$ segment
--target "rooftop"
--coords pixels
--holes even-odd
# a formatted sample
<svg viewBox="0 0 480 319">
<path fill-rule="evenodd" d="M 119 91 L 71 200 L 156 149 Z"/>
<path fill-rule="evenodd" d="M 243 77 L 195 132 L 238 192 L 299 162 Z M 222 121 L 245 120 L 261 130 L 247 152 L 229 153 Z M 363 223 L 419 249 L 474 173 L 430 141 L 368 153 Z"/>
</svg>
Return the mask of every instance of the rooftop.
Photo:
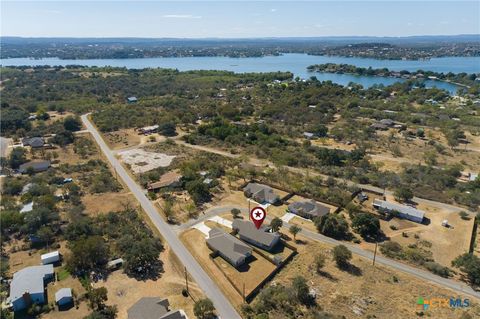
<svg viewBox="0 0 480 319">
<path fill-rule="evenodd" d="M 208 245 L 212 247 L 212 249 L 220 251 L 224 255 L 229 259 L 234 262 L 247 257 L 251 254 L 252 248 L 237 238 L 231 235 L 226 233 L 218 228 L 214 228 L 209 231 L 209 237 L 207 240 Z"/>
<path fill-rule="evenodd" d="M 246 221 L 238 219 L 235 219 L 232 224 L 232 228 L 238 230 L 238 234 L 245 237 L 255 241 L 266 246 L 270 246 L 274 242 L 281 236 L 277 233 L 273 233 L 267 232 L 267 228 L 264 226 L 259 229 L 256 228 L 254 224 L 250 221 Z"/>
<path fill-rule="evenodd" d="M 169 308 L 170 305 L 168 299 L 163 299 L 159 297 L 143 297 L 136 302 L 133 306 L 128 309 L 128 319 L 186 319 L 186 316 L 182 310 L 170 311 Z"/>
<path fill-rule="evenodd" d="M 71 288 L 63 288 L 59 290 L 55 293 L 55 301 L 58 302 L 63 298 L 72 298 L 72 292 Z"/>
<path fill-rule="evenodd" d="M 289 205 L 288 207 L 291 212 L 295 213 L 300 211 L 307 214 L 315 216 L 321 216 L 319 217 L 326 215 L 330 212 L 330 208 L 319 203 L 313 200 L 308 200 L 310 201 L 303 201 L 295 202 Z"/>
<path fill-rule="evenodd" d="M 424 211 L 408 206 L 386 201 L 375 199 L 373 203 L 374 206 L 376 206 L 392 211 L 397 211 L 404 214 L 415 217 L 419 218 L 423 218 L 425 213 Z"/>
<path fill-rule="evenodd" d="M 171 171 L 171 172 L 166 173 L 161 176 L 159 181 L 149 184 L 148 188 L 151 189 L 155 189 L 165 187 L 170 185 L 173 183 L 178 182 L 181 180 L 182 176 L 183 175 L 181 175 L 175 171 Z"/>
<path fill-rule="evenodd" d="M 27 267 L 13 274 L 13 278 L 10 285 L 10 294 L 9 298 L 10 302 L 12 302 L 20 298 L 22 298 L 25 292 L 32 294 L 44 293 L 44 283 L 45 277 L 49 275 L 53 276 L 54 272 L 53 265 L 49 264 L 50 265 L 33 266 Z"/>
</svg>

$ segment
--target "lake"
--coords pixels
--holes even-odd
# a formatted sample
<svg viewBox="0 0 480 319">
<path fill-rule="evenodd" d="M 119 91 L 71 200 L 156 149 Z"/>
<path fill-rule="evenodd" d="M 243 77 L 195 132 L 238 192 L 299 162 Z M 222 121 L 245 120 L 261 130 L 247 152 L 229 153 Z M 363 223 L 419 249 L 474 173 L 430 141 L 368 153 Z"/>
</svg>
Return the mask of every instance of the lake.
<svg viewBox="0 0 480 319">
<path fill-rule="evenodd" d="M 72 65 L 125 67 L 133 69 L 150 68 L 173 68 L 181 71 L 196 70 L 225 70 L 239 73 L 250 72 L 265 72 L 288 71 L 299 77 L 305 79 L 315 75 L 320 81 L 328 80 L 345 86 L 351 81 L 367 87 L 377 84 L 389 85 L 404 80 L 393 78 L 349 75 L 345 74 L 313 73 L 308 72 L 306 68 L 312 64 L 335 63 L 351 64 L 359 67 L 386 68 L 397 71 L 405 70 L 410 71 L 425 70 L 437 72 L 470 73 L 480 73 L 480 57 L 456 57 L 434 58 L 427 60 L 410 61 L 398 60 L 382 60 L 363 58 L 324 56 L 316 56 L 304 54 L 286 54 L 279 56 L 270 56 L 254 58 L 204 57 L 141 58 L 131 59 L 91 59 L 63 60 L 56 58 L 47 58 L 39 60 L 27 58 L 16 58 L 0 60 L 3 66 Z M 454 94 L 458 87 L 452 84 L 443 82 L 427 80 L 425 82 L 427 87 L 435 86 Z"/>
</svg>

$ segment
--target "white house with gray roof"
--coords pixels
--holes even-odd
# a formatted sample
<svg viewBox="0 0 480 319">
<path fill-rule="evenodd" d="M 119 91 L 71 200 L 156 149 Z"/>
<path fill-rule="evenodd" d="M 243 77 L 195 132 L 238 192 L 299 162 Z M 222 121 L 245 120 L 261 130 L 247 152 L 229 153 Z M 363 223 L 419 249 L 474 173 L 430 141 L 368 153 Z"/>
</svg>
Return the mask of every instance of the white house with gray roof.
<svg viewBox="0 0 480 319">
<path fill-rule="evenodd" d="M 232 224 L 232 229 L 236 230 L 241 240 L 245 241 L 253 245 L 268 251 L 272 249 L 279 242 L 281 237 L 280 234 L 268 232 L 266 227 L 260 227 L 258 230 L 255 226 L 252 221 L 246 221 L 238 219 L 235 219 Z"/>
<path fill-rule="evenodd" d="M 15 273 L 14 274 L 10 286 L 10 294 L 8 300 L 13 306 L 14 311 L 18 311 L 27 308 L 33 303 L 42 304 L 46 302 L 45 287 L 48 281 L 54 278 L 54 272 L 53 265 L 49 264 L 50 265 L 33 266 L 27 267 Z"/>
<path fill-rule="evenodd" d="M 375 199 L 372 206 L 382 213 L 393 214 L 399 217 L 419 223 L 422 223 L 424 218 L 425 212 L 412 207 L 390 202 L 384 201 L 383 200 Z"/>
<path fill-rule="evenodd" d="M 313 200 L 309 200 L 307 201 L 300 201 L 292 203 L 293 204 L 288 205 L 288 210 L 292 213 L 308 219 L 313 219 L 317 217 L 321 217 L 330 213 L 330 208 L 319 203 Z"/>
</svg>

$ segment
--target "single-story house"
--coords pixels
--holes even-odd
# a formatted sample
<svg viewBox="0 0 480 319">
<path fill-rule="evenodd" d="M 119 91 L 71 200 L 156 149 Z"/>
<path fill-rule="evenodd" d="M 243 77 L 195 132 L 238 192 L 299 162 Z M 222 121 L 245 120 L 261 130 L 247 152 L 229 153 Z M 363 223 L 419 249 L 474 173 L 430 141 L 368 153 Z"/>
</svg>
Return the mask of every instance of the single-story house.
<svg viewBox="0 0 480 319">
<path fill-rule="evenodd" d="M 378 122 L 380 123 L 387 126 L 387 127 L 391 127 L 395 125 L 395 122 L 393 120 L 389 119 L 383 119 Z"/>
<path fill-rule="evenodd" d="M 240 240 L 218 228 L 212 228 L 209 232 L 209 236 L 206 242 L 207 246 L 213 251 L 219 253 L 219 255 L 235 267 L 237 267 L 245 263 L 246 259 L 252 254 L 252 248 Z"/>
<path fill-rule="evenodd" d="M 166 173 L 161 176 L 159 181 L 152 183 L 148 184 L 147 190 L 151 191 L 155 191 L 166 187 L 176 187 L 180 186 L 181 182 L 182 176 L 175 171 L 171 171 L 171 172 Z"/>
<path fill-rule="evenodd" d="M 18 171 L 23 174 L 24 174 L 28 172 L 30 168 L 34 170 L 32 171 L 36 173 L 39 172 L 47 171 L 51 164 L 50 161 L 44 160 L 40 161 L 31 161 L 20 165 Z"/>
<path fill-rule="evenodd" d="M 258 229 L 256 227 L 251 221 L 246 221 L 238 219 L 235 219 L 232 224 L 233 230 L 236 230 L 238 235 L 239 235 L 240 239 L 260 248 L 270 251 L 279 242 L 281 237 L 280 234 L 268 232 L 265 226 Z"/>
<path fill-rule="evenodd" d="M 137 301 L 134 305 L 127 310 L 128 319 L 188 319 L 188 318 L 183 310 L 169 310 L 170 305 L 168 299 L 163 299 L 159 297 L 143 297 Z"/>
<path fill-rule="evenodd" d="M 41 255 L 41 261 L 43 265 L 49 264 L 53 264 L 59 261 L 60 261 L 60 255 L 59 251 L 55 251 L 51 252 L 44 254 Z"/>
<path fill-rule="evenodd" d="M 279 195 L 275 194 L 272 188 L 266 185 L 255 183 L 248 183 L 244 190 L 244 195 L 249 198 L 251 198 L 257 202 L 261 204 L 267 203 L 274 204 L 280 200 Z"/>
<path fill-rule="evenodd" d="M 419 223 L 422 223 L 424 218 L 425 212 L 412 207 L 390 202 L 385 201 L 377 199 L 375 199 L 373 203 L 373 207 L 379 211 L 383 213 L 390 214 L 395 214 L 399 217 Z"/>
<path fill-rule="evenodd" d="M 130 96 L 132 97 L 128 97 L 127 100 L 128 103 L 135 103 L 139 100 L 134 96 Z"/>
<path fill-rule="evenodd" d="M 33 203 L 34 205 L 33 201 L 31 202 L 30 202 L 24 205 L 23 206 L 20 211 L 20 213 L 25 213 L 29 212 L 33 210 Z"/>
<path fill-rule="evenodd" d="M 159 125 L 154 125 L 152 126 L 147 126 L 139 129 L 140 133 L 145 135 L 154 133 L 158 131 L 159 127 Z"/>
<path fill-rule="evenodd" d="M 58 306 L 64 306 L 73 303 L 73 297 L 71 288 L 61 288 L 63 289 L 59 289 L 55 294 L 55 301 Z"/>
<path fill-rule="evenodd" d="M 48 281 L 54 278 L 54 272 L 53 265 L 49 264 L 50 265 L 33 266 L 27 267 L 15 273 L 14 274 L 10 286 L 10 294 L 8 298 L 8 302 L 12 304 L 14 311 L 18 311 L 29 307 L 32 303 L 43 304 L 46 302 L 45 287 Z"/>
<path fill-rule="evenodd" d="M 23 146 L 29 146 L 32 148 L 39 148 L 43 147 L 45 143 L 42 137 L 34 137 L 30 138 L 24 138 L 22 141 Z"/>
<path fill-rule="evenodd" d="M 321 217 L 326 215 L 330 212 L 330 208 L 319 203 L 313 200 L 303 201 L 295 202 L 289 205 L 288 206 L 288 210 L 292 213 L 309 219 L 313 219 L 317 217 Z"/>
</svg>

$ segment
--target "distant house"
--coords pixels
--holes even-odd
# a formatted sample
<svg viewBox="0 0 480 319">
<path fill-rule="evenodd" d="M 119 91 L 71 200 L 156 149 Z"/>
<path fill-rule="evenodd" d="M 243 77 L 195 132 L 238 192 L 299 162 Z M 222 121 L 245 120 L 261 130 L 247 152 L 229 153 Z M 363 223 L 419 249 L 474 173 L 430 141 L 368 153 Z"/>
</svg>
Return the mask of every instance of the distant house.
<svg viewBox="0 0 480 319">
<path fill-rule="evenodd" d="M 22 141 L 23 146 L 29 146 L 32 148 L 42 148 L 44 145 L 45 144 L 43 138 L 39 137 L 33 137 L 31 138 L 24 138 Z"/>
<path fill-rule="evenodd" d="M 289 205 L 288 210 L 292 213 L 309 219 L 313 219 L 317 217 L 321 217 L 326 215 L 330 212 L 330 208 L 319 203 L 313 200 L 308 201 L 303 201 L 295 202 Z"/>
<path fill-rule="evenodd" d="M 159 181 L 158 182 L 150 183 L 147 188 L 150 191 L 156 191 L 162 188 L 169 187 L 177 187 L 181 185 L 181 183 L 182 175 L 178 174 L 175 170 L 170 172 L 166 173 L 161 176 Z"/>
<path fill-rule="evenodd" d="M 50 263 L 49 265 L 35 266 L 26 267 L 14 274 L 10 286 L 10 294 L 8 298 L 9 303 L 11 303 L 14 311 L 17 311 L 28 308 L 32 303 L 42 304 L 46 302 L 45 290 L 45 286 L 48 281 L 54 278 L 54 272 L 53 267 Z"/>
<path fill-rule="evenodd" d="M 212 251 L 220 253 L 218 254 L 236 268 L 237 267 L 245 263 L 246 259 L 252 254 L 252 248 L 240 240 L 235 237 L 231 235 L 226 233 L 218 228 L 212 228 L 209 232 L 209 237 L 206 242 L 207 245 Z"/>
<path fill-rule="evenodd" d="M 388 127 L 392 127 L 396 124 L 395 123 L 393 120 L 389 119 L 383 119 L 378 122 Z"/>
<path fill-rule="evenodd" d="M 56 304 L 60 307 L 68 305 L 73 303 L 73 297 L 71 288 L 61 288 L 63 289 L 59 289 L 55 294 L 55 300 Z"/>
<path fill-rule="evenodd" d="M 23 174 L 27 173 L 31 168 L 35 173 L 40 172 L 47 171 L 51 164 L 50 161 L 43 160 L 41 161 L 33 161 L 22 164 L 19 168 L 18 171 Z"/>
<path fill-rule="evenodd" d="M 159 127 L 159 125 L 154 125 L 152 126 L 147 126 L 139 129 L 140 133 L 146 135 L 154 133 L 158 131 Z"/>
<path fill-rule="evenodd" d="M 412 207 L 390 202 L 385 201 L 377 199 L 375 199 L 373 203 L 373 207 L 379 211 L 383 213 L 389 214 L 393 214 L 399 217 L 419 223 L 422 223 L 424 218 L 424 211 L 416 209 Z"/>
<path fill-rule="evenodd" d="M 159 297 L 143 297 L 137 301 L 134 305 L 127 310 L 128 319 L 189 319 L 183 310 L 169 310 L 170 305 L 168 299 L 163 299 Z"/>
<path fill-rule="evenodd" d="M 59 251 L 55 251 L 51 252 L 44 254 L 41 255 L 41 261 L 43 265 L 52 264 L 56 263 L 56 262 L 60 261 L 60 256 Z"/>
<path fill-rule="evenodd" d="M 388 130 L 388 126 L 387 126 L 383 124 L 378 122 L 379 123 L 373 123 L 370 127 L 376 130 Z"/>
<path fill-rule="evenodd" d="M 246 197 L 251 198 L 257 202 L 261 204 L 268 203 L 273 204 L 277 203 L 280 199 L 279 195 L 275 194 L 272 188 L 266 185 L 255 183 L 248 183 L 244 190 L 244 194 Z"/>
<path fill-rule="evenodd" d="M 304 132 L 303 135 L 306 139 L 312 139 L 316 138 L 316 135 L 314 133 L 308 132 Z"/>
<path fill-rule="evenodd" d="M 20 213 L 25 213 L 29 212 L 33 210 L 33 202 L 30 202 L 26 204 L 21 208 Z"/>
<path fill-rule="evenodd" d="M 134 96 L 130 96 L 132 97 L 128 97 L 127 100 L 127 102 L 130 104 L 135 103 L 139 100 Z"/>
<path fill-rule="evenodd" d="M 249 221 L 239 220 L 241 219 L 235 219 L 232 224 L 232 229 L 236 230 L 239 236 L 242 240 L 252 244 L 253 245 L 269 251 L 269 250 L 273 249 L 280 240 L 281 236 L 277 233 L 273 233 L 267 232 L 267 228 L 263 227 L 257 229 L 253 223 Z"/>
</svg>

